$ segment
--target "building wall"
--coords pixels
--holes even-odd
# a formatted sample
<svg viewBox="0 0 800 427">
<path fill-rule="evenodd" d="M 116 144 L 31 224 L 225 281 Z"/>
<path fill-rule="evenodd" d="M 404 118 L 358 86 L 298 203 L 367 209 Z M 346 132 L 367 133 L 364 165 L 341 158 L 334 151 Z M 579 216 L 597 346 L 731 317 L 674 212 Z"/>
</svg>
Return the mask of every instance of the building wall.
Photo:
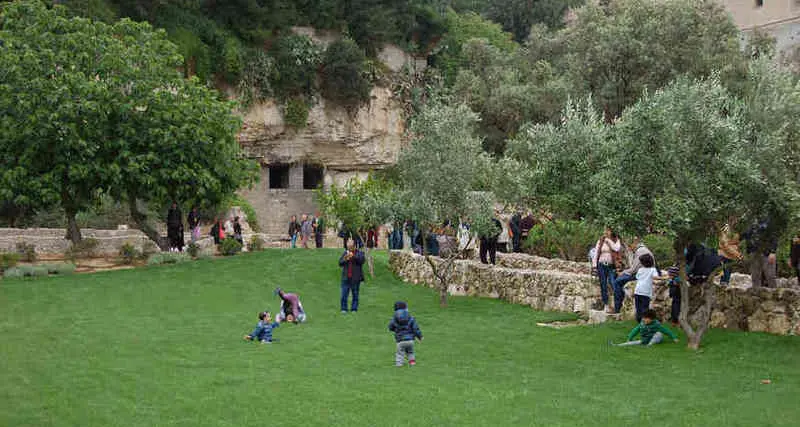
<svg viewBox="0 0 800 427">
<path fill-rule="evenodd" d="M 776 49 L 780 52 L 784 52 L 800 44 L 800 0 L 763 0 L 763 6 L 758 6 L 756 0 L 722 0 L 721 2 L 730 13 L 735 23 L 743 31 L 742 42 L 746 42 L 747 34 L 755 28 L 763 29 L 773 35 L 776 39 Z"/>
</svg>

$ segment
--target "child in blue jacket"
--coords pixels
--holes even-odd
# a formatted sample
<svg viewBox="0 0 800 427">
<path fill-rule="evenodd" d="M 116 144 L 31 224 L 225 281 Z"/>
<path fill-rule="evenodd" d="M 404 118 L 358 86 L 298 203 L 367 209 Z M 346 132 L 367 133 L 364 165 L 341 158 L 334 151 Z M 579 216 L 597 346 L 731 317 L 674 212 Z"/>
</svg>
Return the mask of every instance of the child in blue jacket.
<svg viewBox="0 0 800 427">
<path fill-rule="evenodd" d="M 272 334 L 272 329 L 280 326 L 279 322 L 272 322 L 270 313 L 266 311 L 259 313 L 259 321 L 255 328 L 251 334 L 244 336 L 244 340 L 253 341 L 260 341 L 261 343 L 268 344 L 273 342 Z"/>
<path fill-rule="evenodd" d="M 395 333 L 395 339 L 397 344 L 395 365 L 399 367 L 403 365 L 406 358 L 408 359 L 409 366 L 415 366 L 416 362 L 414 350 L 414 342 L 415 338 L 421 342 L 423 337 L 414 317 L 410 315 L 407 309 L 407 303 L 400 301 L 395 303 L 394 307 L 395 313 L 389 325 L 388 329 Z"/>
</svg>

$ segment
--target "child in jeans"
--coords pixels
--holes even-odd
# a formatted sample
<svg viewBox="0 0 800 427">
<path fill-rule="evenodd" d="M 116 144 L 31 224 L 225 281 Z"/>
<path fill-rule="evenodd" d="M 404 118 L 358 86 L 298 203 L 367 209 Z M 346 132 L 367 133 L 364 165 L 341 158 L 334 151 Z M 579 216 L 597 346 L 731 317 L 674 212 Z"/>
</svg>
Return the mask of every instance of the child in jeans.
<svg viewBox="0 0 800 427">
<path fill-rule="evenodd" d="M 414 349 L 414 339 L 416 338 L 421 342 L 423 337 L 414 317 L 410 315 L 407 309 L 407 303 L 400 301 L 395 303 L 394 307 L 395 313 L 388 327 L 390 331 L 394 332 L 397 345 L 395 365 L 399 367 L 403 365 L 406 357 L 410 366 L 415 366 L 416 363 Z"/>
<path fill-rule="evenodd" d="M 673 266 L 668 269 L 669 281 L 668 280 L 669 295 L 672 301 L 671 306 L 671 318 L 670 320 L 673 326 L 677 326 L 679 324 L 679 320 L 681 308 L 681 292 L 680 285 L 679 268 Z"/>
<path fill-rule="evenodd" d="M 634 298 L 637 323 L 641 322 L 644 312 L 650 308 L 650 302 L 653 296 L 653 279 L 659 276 L 655 264 L 654 258 L 649 254 L 644 254 L 639 259 L 641 266 L 636 273 L 636 277 L 637 283 L 634 292 Z"/>
<path fill-rule="evenodd" d="M 280 326 L 279 322 L 272 322 L 270 313 L 266 311 L 259 313 L 259 321 L 255 328 L 251 334 L 244 336 L 244 340 L 253 341 L 259 341 L 264 344 L 272 343 L 273 340 L 272 335 L 272 329 Z"/>
<path fill-rule="evenodd" d="M 650 346 L 661 343 L 665 335 L 669 336 L 674 342 L 678 342 L 678 337 L 671 331 L 662 325 L 658 320 L 654 310 L 648 309 L 643 315 L 641 323 L 634 328 L 628 335 L 628 341 L 623 343 L 617 344 L 611 343 L 611 345 L 620 346 L 643 345 Z M 633 340 L 637 334 L 641 335 L 639 340 Z"/>
</svg>

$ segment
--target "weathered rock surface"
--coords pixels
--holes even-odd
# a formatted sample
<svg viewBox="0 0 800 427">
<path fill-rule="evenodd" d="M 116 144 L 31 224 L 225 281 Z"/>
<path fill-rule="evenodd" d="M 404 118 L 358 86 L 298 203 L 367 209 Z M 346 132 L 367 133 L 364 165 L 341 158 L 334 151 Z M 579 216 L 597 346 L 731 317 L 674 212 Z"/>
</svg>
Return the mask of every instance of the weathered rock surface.
<svg viewBox="0 0 800 427">
<path fill-rule="evenodd" d="M 309 162 L 318 163 L 330 169 L 347 170 L 368 170 L 394 164 L 405 139 L 405 124 L 402 107 L 393 97 L 390 88 L 374 87 L 371 93 L 371 101 L 352 115 L 342 108 L 330 105 L 322 98 L 310 109 L 306 128 L 296 130 L 286 125 L 278 105 L 272 102 L 257 104 L 244 114 L 244 126 L 238 138 L 247 157 L 260 159 L 265 164 Z"/>
<path fill-rule="evenodd" d="M 451 294 L 498 298 L 513 303 L 527 305 L 537 310 L 552 311 L 577 312 L 599 323 L 601 315 L 596 314 L 592 318 L 592 306 L 601 298 L 597 279 L 578 271 L 581 267 L 565 261 L 540 259 L 536 257 L 524 260 L 525 255 L 500 255 L 500 266 L 487 266 L 473 260 L 457 260 L 449 288 Z M 800 334 L 800 290 L 793 288 L 780 288 L 774 289 L 712 286 L 710 290 L 715 293 L 715 305 L 712 309 L 711 327 L 782 334 Z M 389 265 L 394 273 L 407 282 L 433 287 L 437 283 L 427 262 L 422 256 L 402 251 L 391 251 Z M 655 285 L 655 294 L 651 307 L 658 312 L 662 319 L 668 319 L 671 302 L 667 287 L 662 280 Z M 626 286 L 626 297 L 621 314 L 624 319 L 632 319 L 634 315 L 632 298 L 635 281 Z M 690 318 L 695 315 L 696 302 L 700 301 L 701 287 L 691 287 L 690 292 L 692 303 Z M 541 267 L 553 268 L 562 267 L 571 271 L 537 270 Z M 526 268 L 509 268 L 502 265 L 518 265 Z"/>
</svg>

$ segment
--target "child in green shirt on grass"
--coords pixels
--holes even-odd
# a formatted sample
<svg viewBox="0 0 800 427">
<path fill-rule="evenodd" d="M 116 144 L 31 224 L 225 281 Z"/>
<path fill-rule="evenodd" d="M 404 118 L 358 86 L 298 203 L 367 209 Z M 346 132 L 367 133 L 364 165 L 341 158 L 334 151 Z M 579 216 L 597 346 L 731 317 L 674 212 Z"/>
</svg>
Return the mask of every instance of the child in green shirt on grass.
<svg viewBox="0 0 800 427">
<path fill-rule="evenodd" d="M 661 343 L 665 335 L 669 336 L 674 342 L 678 342 L 678 338 L 674 333 L 664 326 L 657 320 L 657 316 L 654 310 L 648 308 L 644 313 L 640 324 L 635 327 L 628 335 L 628 341 L 623 343 L 617 344 L 611 343 L 611 345 L 620 346 L 643 345 L 650 346 Z M 641 335 L 639 340 L 633 340 L 637 335 Z"/>
</svg>

